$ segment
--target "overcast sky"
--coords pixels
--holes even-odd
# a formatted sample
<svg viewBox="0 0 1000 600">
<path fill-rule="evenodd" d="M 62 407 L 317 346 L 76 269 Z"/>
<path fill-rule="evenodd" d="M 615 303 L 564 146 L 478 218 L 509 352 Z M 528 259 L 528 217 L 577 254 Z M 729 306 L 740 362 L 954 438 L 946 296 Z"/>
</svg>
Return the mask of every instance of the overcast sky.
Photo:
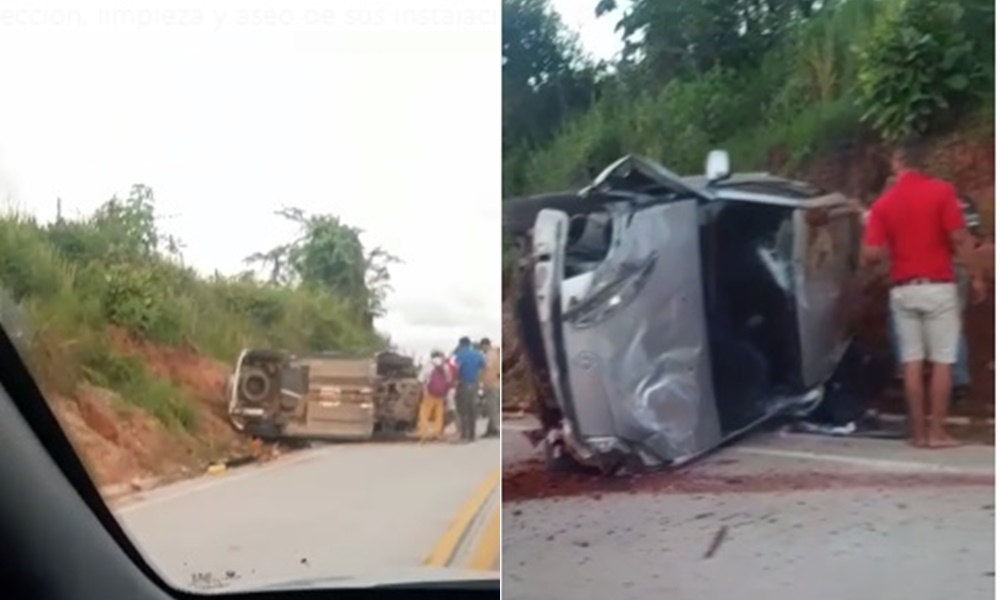
<svg viewBox="0 0 1000 600">
<path fill-rule="evenodd" d="M 611 59 L 621 50 L 622 44 L 620 36 L 614 29 L 622 13 L 621 8 L 598 19 L 594 16 L 598 0 L 551 0 L 552 5 L 559 14 L 567 27 L 578 34 L 580 42 L 586 52 L 598 59 Z M 624 0 L 619 0 L 620 5 L 625 4 Z"/>
<path fill-rule="evenodd" d="M 62 197 L 64 213 L 89 212 L 116 193 L 124 196 L 133 182 L 153 187 L 165 229 L 183 240 L 187 262 L 203 271 L 238 272 L 245 256 L 290 240 L 295 229 L 271 215 L 284 204 L 336 215 L 366 231 L 364 242 L 383 246 L 406 261 L 393 270 L 395 291 L 389 298 L 389 316 L 378 325 L 406 349 L 424 352 L 433 347 L 452 348 L 459 335 L 500 337 L 500 154 L 499 1 L 490 0 L 393 0 L 166 2 L 96 0 L 59 3 L 5 0 L 0 11 L 0 200 L 45 219 L 54 217 L 57 197 Z"/>
</svg>

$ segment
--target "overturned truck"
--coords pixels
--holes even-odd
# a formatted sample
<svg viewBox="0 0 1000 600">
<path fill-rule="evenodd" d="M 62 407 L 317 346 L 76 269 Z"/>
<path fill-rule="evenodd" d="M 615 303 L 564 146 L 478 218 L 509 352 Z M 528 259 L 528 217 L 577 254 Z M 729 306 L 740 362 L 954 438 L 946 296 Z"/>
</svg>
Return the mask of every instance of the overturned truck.
<svg viewBox="0 0 1000 600">
<path fill-rule="evenodd" d="M 416 425 L 422 387 L 418 379 L 418 369 L 411 358 L 390 352 L 364 357 L 348 356 L 331 353 L 297 357 L 279 349 L 243 349 L 237 361 L 227 389 L 229 418 L 234 428 L 247 435 L 268 440 L 306 440 L 357 441 L 370 439 L 381 433 L 402 433 L 412 430 Z"/>
<path fill-rule="evenodd" d="M 850 323 L 857 309 L 860 224 L 846 197 L 770 174 L 731 174 L 727 154 L 716 150 L 708 156 L 705 175 L 683 178 L 650 160 L 628 155 L 610 166 L 583 190 L 510 200 L 504 203 L 504 239 L 518 248 L 519 260 L 513 283 L 514 312 L 522 353 L 536 377 L 536 396 L 546 452 L 552 466 L 586 465 L 610 472 L 627 465 L 642 469 L 683 464 L 771 417 L 785 413 L 807 414 L 819 407 L 853 354 Z"/>
</svg>

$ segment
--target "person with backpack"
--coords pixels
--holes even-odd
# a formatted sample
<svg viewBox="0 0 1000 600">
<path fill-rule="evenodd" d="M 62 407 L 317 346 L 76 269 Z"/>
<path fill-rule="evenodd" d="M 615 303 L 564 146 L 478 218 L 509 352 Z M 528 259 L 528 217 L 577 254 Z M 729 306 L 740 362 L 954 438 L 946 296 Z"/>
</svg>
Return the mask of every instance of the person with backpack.
<svg viewBox="0 0 1000 600">
<path fill-rule="evenodd" d="M 433 351 L 431 357 L 430 369 L 425 376 L 423 395 L 420 406 L 418 418 L 420 442 L 424 443 L 430 439 L 436 441 L 442 440 L 444 429 L 445 403 L 449 392 L 453 386 L 454 380 L 451 370 L 445 361 L 443 353 L 439 351 Z"/>
</svg>

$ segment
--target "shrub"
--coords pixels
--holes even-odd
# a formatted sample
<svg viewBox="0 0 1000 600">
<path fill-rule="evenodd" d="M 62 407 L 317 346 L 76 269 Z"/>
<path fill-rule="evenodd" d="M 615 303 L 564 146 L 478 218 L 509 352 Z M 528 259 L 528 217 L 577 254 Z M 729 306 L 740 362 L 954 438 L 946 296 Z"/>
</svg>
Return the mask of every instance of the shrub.
<svg viewBox="0 0 1000 600">
<path fill-rule="evenodd" d="M 973 42 L 961 28 L 963 9 L 959 2 L 943 0 L 896 0 L 888 5 L 870 36 L 858 48 L 860 70 L 858 78 L 859 102 L 864 111 L 863 119 L 868 122 L 889 142 L 911 134 L 926 134 L 948 112 L 960 107 L 972 97 L 984 74 L 975 60 L 976 54 Z"/>
</svg>

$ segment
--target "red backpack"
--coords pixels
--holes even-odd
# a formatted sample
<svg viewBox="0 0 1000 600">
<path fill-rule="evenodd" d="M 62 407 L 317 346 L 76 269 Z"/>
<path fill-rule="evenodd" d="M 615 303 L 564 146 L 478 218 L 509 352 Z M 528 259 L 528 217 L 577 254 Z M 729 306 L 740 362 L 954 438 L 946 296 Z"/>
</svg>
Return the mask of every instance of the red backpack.
<svg viewBox="0 0 1000 600">
<path fill-rule="evenodd" d="M 446 365 L 441 365 L 433 368 L 427 384 L 427 392 L 432 396 L 436 398 L 444 398 L 447 394 L 451 386 L 450 378 Z"/>
</svg>

